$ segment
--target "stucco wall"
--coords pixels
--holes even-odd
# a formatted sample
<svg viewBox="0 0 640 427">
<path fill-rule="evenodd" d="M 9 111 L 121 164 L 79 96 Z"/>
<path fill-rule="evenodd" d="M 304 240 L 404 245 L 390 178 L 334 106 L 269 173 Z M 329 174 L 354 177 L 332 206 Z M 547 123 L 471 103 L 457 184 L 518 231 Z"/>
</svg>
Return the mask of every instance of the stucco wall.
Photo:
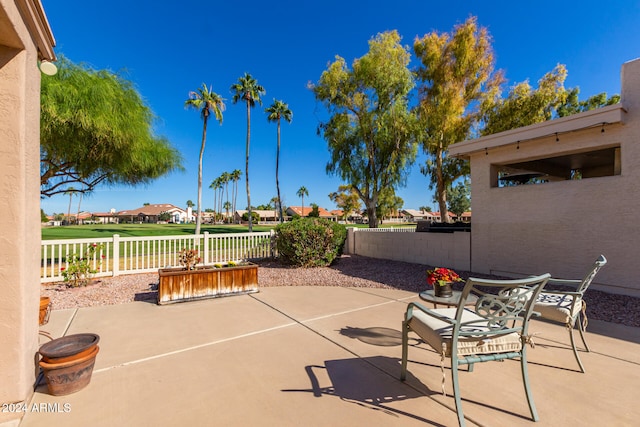
<svg viewBox="0 0 640 427">
<path fill-rule="evenodd" d="M 24 17 L 17 8 L 17 1 L 0 0 L 0 203 L 3 215 L 0 224 L 0 286 L 2 293 L 0 302 L 0 403 L 20 402 L 29 397 L 35 380 L 36 368 L 35 357 L 38 346 L 38 311 L 40 291 L 39 278 L 39 245 L 40 239 L 39 206 L 39 106 L 40 72 L 37 66 L 37 51 L 30 33 L 23 22 Z M 21 416 L 15 413 L 0 413 L 0 423 Z"/>
<path fill-rule="evenodd" d="M 538 274 L 548 272 L 557 277 L 581 278 L 599 254 L 604 254 L 609 261 L 596 278 L 594 288 L 633 295 L 640 294 L 638 247 L 640 240 L 640 78 L 640 59 L 623 64 L 621 102 L 626 112 L 623 116 L 623 124 L 607 125 L 604 134 L 599 127 L 562 134 L 557 142 L 554 136 L 521 143 L 519 150 L 514 144 L 470 154 L 473 209 L 472 269 L 476 272 L 519 275 Z M 621 148 L 621 175 L 502 188 L 491 187 L 490 165 L 565 153 L 589 147 L 611 146 L 618 144 Z"/>
<path fill-rule="evenodd" d="M 345 252 L 374 258 L 385 259 L 452 268 L 461 271 L 469 271 L 471 267 L 470 245 L 471 233 L 464 232 L 446 233 L 404 232 L 372 232 L 349 228 Z"/>
</svg>

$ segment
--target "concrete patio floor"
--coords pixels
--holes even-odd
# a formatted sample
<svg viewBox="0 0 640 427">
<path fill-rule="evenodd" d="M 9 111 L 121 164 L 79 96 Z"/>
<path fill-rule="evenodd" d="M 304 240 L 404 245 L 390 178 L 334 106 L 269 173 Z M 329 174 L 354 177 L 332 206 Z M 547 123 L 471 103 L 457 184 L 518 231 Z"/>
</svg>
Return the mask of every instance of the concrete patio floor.
<svg viewBox="0 0 640 427">
<path fill-rule="evenodd" d="M 51 312 L 51 321 L 40 329 L 55 337 L 88 331 L 100 335 L 100 348 L 91 382 L 86 388 L 68 396 L 50 396 L 45 384 L 38 387 L 19 426 L 217 426 L 457 426 L 453 397 L 441 395 L 440 356 L 413 338 L 409 352 L 409 376 L 406 384 L 399 381 L 401 349 L 400 328 L 407 302 L 419 300 L 416 294 L 395 290 L 329 287 L 272 287 L 255 294 L 160 306 L 146 302 Z M 517 360 L 477 364 L 473 373 L 462 372 L 460 381 L 467 424 L 488 426 L 637 425 L 640 414 L 636 396 L 640 382 L 640 329 L 596 321 L 589 322 L 587 337 L 593 352 L 580 354 L 588 373 L 580 373 L 570 348 L 565 327 L 534 320 L 535 348 L 529 351 L 530 378 L 540 420 L 537 424 L 530 419 Z M 451 392 L 450 370 L 446 369 L 446 389 Z"/>
</svg>

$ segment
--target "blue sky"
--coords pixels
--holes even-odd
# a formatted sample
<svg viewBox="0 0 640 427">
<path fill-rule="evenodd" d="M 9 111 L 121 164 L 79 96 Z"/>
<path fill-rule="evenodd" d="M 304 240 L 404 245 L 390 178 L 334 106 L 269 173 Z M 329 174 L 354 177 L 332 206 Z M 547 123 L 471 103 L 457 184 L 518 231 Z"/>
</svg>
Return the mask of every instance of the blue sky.
<svg viewBox="0 0 640 427">
<path fill-rule="evenodd" d="M 509 86 L 528 79 L 533 85 L 560 62 L 568 67 L 567 87 L 580 86 L 582 99 L 601 92 L 620 93 L 620 65 L 640 56 L 640 1 L 559 1 L 463 1 L 433 2 L 421 0 L 367 1 L 332 0 L 222 1 L 112 0 L 108 2 L 42 0 L 56 43 L 56 53 L 97 68 L 120 72 L 134 84 L 158 118 L 154 132 L 167 137 L 183 155 L 186 173 L 175 173 L 142 187 L 101 187 L 83 199 L 81 209 L 93 212 L 132 209 L 147 203 L 169 203 L 185 208 L 187 200 L 197 200 L 197 174 L 202 122 L 197 111 L 183 109 L 189 92 L 205 83 L 226 100 L 223 124 L 209 124 L 203 171 L 203 208 L 213 207 L 213 193 L 208 184 L 223 171 L 244 170 L 246 123 L 246 106 L 232 103 L 230 87 L 247 71 L 267 89 L 261 106 L 252 109 L 250 163 L 251 198 L 253 206 L 266 203 L 276 195 L 275 176 L 276 124 L 268 123 L 264 111 L 276 98 L 288 103 L 293 115 L 292 124 L 282 123 L 280 186 L 284 204 L 288 206 L 301 205 L 296 193 L 302 185 L 309 189 L 304 204 L 316 203 L 324 208 L 334 208 L 327 195 L 343 183 L 336 177 L 326 175 L 325 168 L 329 157 L 326 142 L 316 134 L 316 127 L 326 113 L 307 88 L 307 82 L 315 82 L 338 54 L 350 63 L 368 52 L 368 41 L 380 32 L 397 29 L 404 45 L 412 46 L 414 38 L 433 31 L 448 32 L 472 15 L 492 34 L 497 69 L 504 69 Z M 405 187 L 397 191 L 408 209 L 433 204 L 427 178 L 418 169 L 425 156 L 419 156 Z M 42 207 L 48 214 L 68 211 L 69 196 L 60 195 L 42 200 Z M 245 207 L 244 176 L 241 182 L 238 208 Z M 78 209 L 75 197 L 71 211 Z"/>
</svg>

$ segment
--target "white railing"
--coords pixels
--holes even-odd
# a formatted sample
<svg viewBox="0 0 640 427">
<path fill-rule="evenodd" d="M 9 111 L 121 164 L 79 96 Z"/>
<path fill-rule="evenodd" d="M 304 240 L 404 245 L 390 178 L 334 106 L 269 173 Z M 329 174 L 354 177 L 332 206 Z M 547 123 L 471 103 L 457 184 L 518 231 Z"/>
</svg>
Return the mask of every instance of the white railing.
<svg viewBox="0 0 640 427">
<path fill-rule="evenodd" d="M 97 245 L 98 249 L 89 260 L 92 269 L 96 271 L 95 277 L 115 276 L 123 274 L 154 272 L 161 268 L 179 265 L 178 255 L 182 249 L 198 249 L 203 265 L 235 261 L 273 257 L 273 247 L 274 231 L 269 232 L 213 234 L 166 236 L 122 237 L 115 235 L 109 238 L 68 239 L 62 240 L 42 240 L 41 245 L 41 283 L 63 281 L 62 269 L 69 268 L 68 260 L 74 253 L 82 258 L 90 246 Z"/>
</svg>

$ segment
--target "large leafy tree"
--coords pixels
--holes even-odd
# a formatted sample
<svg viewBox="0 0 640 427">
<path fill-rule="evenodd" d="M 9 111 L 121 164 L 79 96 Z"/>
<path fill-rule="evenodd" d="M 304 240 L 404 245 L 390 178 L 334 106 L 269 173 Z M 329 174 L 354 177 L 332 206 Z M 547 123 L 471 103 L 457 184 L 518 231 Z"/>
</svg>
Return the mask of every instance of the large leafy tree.
<svg viewBox="0 0 640 427">
<path fill-rule="evenodd" d="M 616 104 L 620 102 L 620 94 L 615 94 L 609 97 L 607 97 L 606 91 L 589 97 L 586 101 L 579 101 L 579 87 L 569 89 L 565 101 L 558 106 L 556 110 L 559 117 L 562 117 L 594 109 Z"/>
<path fill-rule="evenodd" d="M 246 73 L 239 78 L 237 83 L 233 84 L 231 88 L 233 95 L 232 99 L 234 104 L 240 101 L 246 102 L 247 120 L 246 149 L 245 173 L 248 213 L 248 231 L 252 233 L 252 227 L 253 219 L 250 195 L 249 176 L 249 164 L 251 117 L 251 108 L 255 107 L 256 103 L 262 105 L 261 97 L 266 93 L 265 89 L 250 74 Z"/>
<path fill-rule="evenodd" d="M 464 23 L 455 27 L 451 34 L 433 32 L 415 40 L 414 50 L 421 64 L 416 74 L 420 82 L 419 90 L 419 104 L 416 109 L 421 126 L 423 151 L 427 154 L 428 160 L 421 168 L 422 173 L 430 177 L 430 188 L 435 188 L 435 194 L 443 220 L 450 223 L 447 213 L 447 191 L 456 179 L 469 173 L 468 162 L 447 157 L 447 147 L 453 143 L 467 139 L 475 125 L 479 123 L 484 110 L 495 97 L 503 78 L 501 72 L 494 72 L 494 57 L 487 28 L 478 27 L 476 17 L 471 17 Z"/>
<path fill-rule="evenodd" d="M 406 182 L 408 168 L 416 157 L 415 117 L 408 109 L 408 96 L 414 85 L 413 75 L 408 68 L 410 55 L 396 30 L 379 34 L 369 41 L 369 53 L 354 61 L 350 70 L 344 59 L 338 56 L 322 74 L 318 83 L 311 87 L 317 100 L 322 102 L 329 114 L 329 119 L 319 125 L 319 131 L 328 143 L 331 159 L 327 166 L 327 173 L 338 175 L 344 181 L 350 184 L 365 204 L 370 228 L 378 227 L 376 210 L 381 190 L 402 185 Z"/>
<path fill-rule="evenodd" d="M 42 79 L 41 90 L 41 168 L 41 196 L 49 196 L 67 192 L 74 186 L 84 193 L 92 192 L 99 184 L 116 184 L 133 185 L 144 184 L 173 171 L 182 169 L 180 153 L 164 138 L 153 135 L 152 126 L 155 117 L 131 82 L 119 75 L 106 70 L 96 70 L 84 65 L 75 64 L 64 57 L 60 57 L 57 74 Z"/>
<path fill-rule="evenodd" d="M 203 83 L 202 87 L 195 91 L 191 91 L 188 98 L 185 102 L 185 107 L 199 110 L 203 121 L 203 127 L 200 151 L 199 156 L 198 181 L 197 206 L 197 213 L 195 234 L 200 234 L 201 223 L 202 199 L 202 180 L 203 158 L 205 147 L 207 132 L 207 128 L 208 120 L 211 115 L 222 124 L 223 117 L 222 113 L 225 108 L 224 100 L 221 96 L 214 92 Z"/>
<path fill-rule="evenodd" d="M 279 169 L 279 165 L 281 134 L 281 119 L 283 119 L 289 123 L 292 121 L 292 113 L 287 104 L 280 100 L 274 100 L 273 104 L 265 110 L 268 114 L 267 119 L 270 122 L 277 122 L 277 141 L 276 164 L 276 183 L 278 203 L 277 204 L 279 211 L 280 224 L 283 222 L 283 215 L 279 183 L 278 175 Z"/>
<path fill-rule="evenodd" d="M 564 87 L 567 71 L 564 65 L 557 65 L 554 70 L 545 74 L 538 82 L 538 88 L 533 90 L 528 81 L 519 83 L 511 88 L 506 98 L 496 98 L 489 103 L 484 118 L 485 124 L 481 132 L 482 135 L 488 135 L 537 123 L 552 119 L 556 114 L 556 110 L 566 102 L 567 92 Z"/>
<path fill-rule="evenodd" d="M 450 196 L 449 201 L 449 211 L 453 212 L 459 217 L 465 212 L 469 211 L 471 207 L 470 194 L 470 182 L 467 178 L 466 180 L 460 181 L 453 187 L 449 190 Z"/>
<path fill-rule="evenodd" d="M 361 205 L 359 196 L 352 186 L 348 185 L 340 185 L 337 192 L 333 192 L 328 195 L 329 199 L 335 203 L 337 207 L 343 211 L 343 220 L 347 219 L 352 212 L 359 212 Z"/>
<path fill-rule="evenodd" d="M 380 198 L 377 209 L 377 215 L 381 222 L 385 218 L 391 216 L 392 214 L 397 216 L 399 211 L 404 204 L 404 200 L 400 197 L 396 195 L 393 188 L 389 187 L 384 189 L 381 193 Z"/>
</svg>

